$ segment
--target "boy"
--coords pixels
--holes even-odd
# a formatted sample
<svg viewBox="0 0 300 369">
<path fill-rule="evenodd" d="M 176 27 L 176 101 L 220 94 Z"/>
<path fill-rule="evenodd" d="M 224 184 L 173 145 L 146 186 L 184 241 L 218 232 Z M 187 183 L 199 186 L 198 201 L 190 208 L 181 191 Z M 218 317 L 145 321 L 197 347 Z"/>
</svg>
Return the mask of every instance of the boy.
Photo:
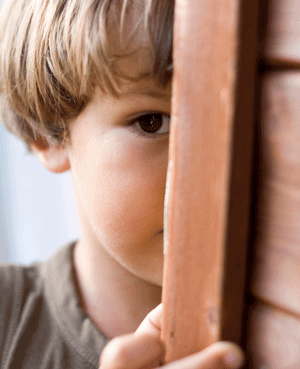
<svg viewBox="0 0 300 369">
<path fill-rule="evenodd" d="M 138 328 L 145 316 L 160 303 L 163 257 L 163 209 L 166 171 L 167 167 L 172 65 L 172 44 L 173 0 L 7 0 L 3 5 L 0 22 L 0 84 L 2 119 L 5 125 L 25 142 L 48 170 L 58 173 L 71 170 L 82 229 L 82 239 L 64 247 L 46 262 L 24 267 L 8 265 L 0 268 L 1 290 L 0 360 L 2 368 L 97 368 L 100 353 L 109 339 L 136 331 L 136 333 L 112 340 L 107 346 L 101 358 L 101 368 L 142 368 L 158 366 L 164 354 L 159 338 L 161 307 L 152 311 Z M 184 360 L 168 365 L 169 368 L 232 368 L 241 366 L 242 354 L 234 345 L 222 343 Z"/>
</svg>

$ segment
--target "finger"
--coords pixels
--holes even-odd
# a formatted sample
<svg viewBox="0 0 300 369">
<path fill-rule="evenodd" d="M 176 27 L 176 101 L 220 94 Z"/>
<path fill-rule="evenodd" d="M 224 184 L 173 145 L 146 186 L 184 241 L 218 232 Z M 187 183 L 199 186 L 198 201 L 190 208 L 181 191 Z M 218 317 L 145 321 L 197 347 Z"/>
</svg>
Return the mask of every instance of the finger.
<svg viewBox="0 0 300 369">
<path fill-rule="evenodd" d="M 161 325 L 163 306 L 164 305 L 160 304 L 147 315 L 138 328 L 135 333 L 135 335 L 140 335 L 145 334 L 150 335 L 156 338 L 156 339 L 160 340 L 161 332 Z"/>
<path fill-rule="evenodd" d="M 212 345 L 200 352 L 196 354 L 187 357 L 164 366 L 165 369 L 234 369 L 241 368 L 244 362 L 244 355 L 241 349 L 236 345 L 231 343 L 225 342 L 219 342 Z"/>
<path fill-rule="evenodd" d="M 100 369 L 134 369 L 146 367 L 150 363 L 155 363 L 152 367 L 158 366 L 159 357 L 160 359 L 164 352 L 163 344 L 153 336 L 144 334 L 140 335 L 130 334 L 118 337 L 110 341 L 104 349 L 100 358 Z"/>
</svg>

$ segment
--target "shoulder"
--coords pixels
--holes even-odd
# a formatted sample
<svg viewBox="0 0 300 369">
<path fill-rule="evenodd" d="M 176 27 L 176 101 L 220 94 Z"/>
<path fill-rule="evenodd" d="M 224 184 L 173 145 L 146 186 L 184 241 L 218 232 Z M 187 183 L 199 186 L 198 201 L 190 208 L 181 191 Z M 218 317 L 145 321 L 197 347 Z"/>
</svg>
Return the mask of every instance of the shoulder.
<svg viewBox="0 0 300 369">
<path fill-rule="evenodd" d="M 0 263 L 0 294 L 1 298 L 0 303 L 0 312 L 4 304 L 17 302 L 22 305 L 22 302 L 28 298 L 28 295 L 40 295 L 46 287 L 49 271 L 50 269 L 54 269 L 54 274 L 60 274 L 61 270 L 65 268 L 65 264 L 70 264 L 70 254 L 73 243 L 70 243 L 60 248 L 46 261 L 36 262 L 29 265 L 24 265 L 4 263 Z"/>
<path fill-rule="evenodd" d="M 22 285 L 30 284 L 34 283 L 39 275 L 42 263 L 35 263 L 28 266 L 15 264 L 4 263 L 0 263 L 0 289 L 2 293 L 8 291 L 12 287 L 16 287 Z"/>
<path fill-rule="evenodd" d="M 2 317 L 3 309 L 7 309 L 12 308 L 16 305 L 22 305 L 27 295 L 33 291 L 37 292 L 41 287 L 41 278 L 40 276 L 41 264 L 37 263 L 29 266 L 25 266 L 10 264 L 0 264 L 0 293 L 1 297 L 0 308 L 0 313 Z"/>
<path fill-rule="evenodd" d="M 58 269 L 64 269 L 64 263 L 67 263 L 67 257 L 63 257 L 69 252 L 69 247 L 63 247 L 46 261 L 38 262 L 29 265 L 7 264 L 0 263 L 0 317 L 7 317 L 14 313 L 15 317 L 23 311 L 28 304 L 32 306 L 33 302 L 39 300 L 39 303 L 45 297 L 46 293 L 49 276 L 49 270 L 55 264 L 55 269 L 57 275 L 59 273 Z"/>
<path fill-rule="evenodd" d="M 24 311 L 28 309 L 28 301 L 36 301 L 41 294 L 42 286 L 40 274 L 41 264 L 37 263 L 30 266 L 25 266 L 10 264 L 1 264 L 0 267 L 0 330 L 0 344 L 1 356 L 5 354 L 9 349 L 10 344 L 22 318 L 24 318 Z"/>
<path fill-rule="evenodd" d="M 4 264 L 0 264 L 0 360 L 0 364 L 8 358 L 13 346 L 19 347 L 23 335 L 32 335 L 31 330 L 37 329 L 37 324 L 47 328 L 47 324 L 51 316 L 49 305 L 51 303 L 49 295 L 47 291 L 49 283 L 48 271 L 51 266 L 57 264 L 61 259 L 60 254 L 65 254 L 66 250 L 56 252 L 57 255 L 51 257 L 47 260 L 42 262 L 37 262 L 30 265 Z M 36 323 L 43 318 L 43 324 Z"/>
<path fill-rule="evenodd" d="M 41 272 L 43 263 L 37 263 L 27 266 L 12 264 L 0 264 L 0 293 L 1 297 L 0 304 L 0 314 L 2 314 L 4 308 L 5 309 L 13 308 L 17 305 L 22 306 L 28 295 L 34 293 L 39 293 L 42 287 L 42 274 Z"/>
<path fill-rule="evenodd" d="M 70 243 L 61 248 L 45 262 L 33 264 L 29 266 L 7 265 L 0 265 L 0 367 L 19 367 L 17 363 L 19 359 L 26 360 L 26 368 L 42 367 L 69 368 L 98 368 L 99 354 L 107 342 L 107 338 L 102 335 L 82 310 L 76 288 L 76 281 L 74 275 L 73 252 L 75 245 Z"/>
</svg>

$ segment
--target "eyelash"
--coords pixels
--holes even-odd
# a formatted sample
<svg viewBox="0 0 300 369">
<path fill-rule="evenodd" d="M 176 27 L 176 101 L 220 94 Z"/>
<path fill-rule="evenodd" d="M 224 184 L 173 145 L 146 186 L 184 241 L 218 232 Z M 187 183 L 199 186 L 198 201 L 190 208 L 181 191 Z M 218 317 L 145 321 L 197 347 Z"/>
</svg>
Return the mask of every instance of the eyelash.
<svg viewBox="0 0 300 369">
<path fill-rule="evenodd" d="M 170 118 L 167 114 L 153 112 L 149 113 L 143 114 L 131 120 L 130 121 L 128 125 L 133 129 L 140 135 L 149 138 L 156 138 L 165 134 L 169 134 Z M 155 126 L 154 128 L 155 121 L 151 127 L 151 124 L 148 124 L 149 131 L 144 130 L 141 125 L 143 123 L 145 124 L 148 118 L 151 122 L 158 119 L 162 121 L 157 123 L 162 125 L 155 131 Z M 159 133 L 156 132 L 158 132 L 163 129 L 163 132 Z M 149 132 L 152 128 L 153 128 L 153 132 Z M 164 127 L 167 123 L 168 128 Z"/>
</svg>

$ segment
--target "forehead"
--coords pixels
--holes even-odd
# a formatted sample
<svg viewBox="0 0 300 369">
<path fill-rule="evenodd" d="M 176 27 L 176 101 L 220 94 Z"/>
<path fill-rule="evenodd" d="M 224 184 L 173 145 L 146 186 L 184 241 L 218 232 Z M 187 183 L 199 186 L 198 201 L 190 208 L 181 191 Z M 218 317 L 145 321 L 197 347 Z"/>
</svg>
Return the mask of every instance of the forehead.
<svg viewBox="0 0 300 369">
<path fill-rule="evenodd" d="M 107 24 L 111 32 L 119 36 L 119 41 L 121 41 L 121 47 L 126 46 L 128 42 L 133 42 L 137 39 L 147 42 L 149 38 L 145 29 L 147 29 L 147 15 L 149 15 L 150 8 L 148 9 L 150 2 L 143 0 L 125 0 L 121 1 L 114 1 L 109 11 L 107 20 Z"/>
<path fill-rule="evenodd" d="M 153 67 L 154 57 L 149 34 L 145 18 L 146 8 L 146 2 L 142 0 L 136 1 L 116 1 L 109 14 L 108 21 L 109 49 L 112 56 L 113 64 L 117 74 L 125 76 L 130 79 L 137 79 L 149 75 Z"/>
</svg>

